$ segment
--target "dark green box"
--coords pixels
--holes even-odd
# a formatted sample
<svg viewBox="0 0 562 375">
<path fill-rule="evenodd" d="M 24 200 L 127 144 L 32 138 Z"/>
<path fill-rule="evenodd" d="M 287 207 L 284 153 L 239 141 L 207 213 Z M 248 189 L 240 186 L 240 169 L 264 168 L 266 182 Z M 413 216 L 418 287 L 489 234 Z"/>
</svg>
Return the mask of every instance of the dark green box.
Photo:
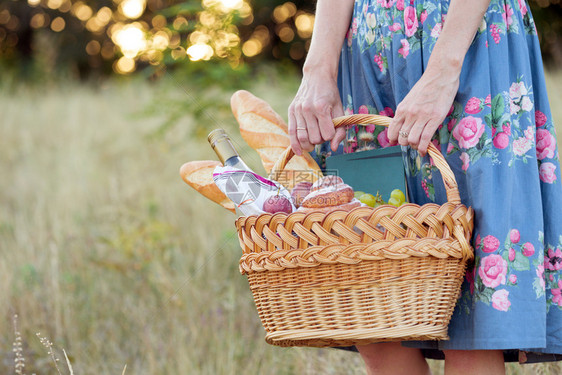
<svg viewBox="0 0 562 375">
<path fill-rule="evenodd" d="M 344 182 L 352 187 L 356 191 L 361 191 L 375 195 L 379 192 L 384 200 L 388 201 L 391 191 L 395 189 L 400 189 L 407 195 L 405 172 L 401 149 L 401 146 L 389 147 L 347 154 L 342 154 L 328 157 L 326 160 L 326 174 L 336 174 L 342 178 Z"/>
</svg>

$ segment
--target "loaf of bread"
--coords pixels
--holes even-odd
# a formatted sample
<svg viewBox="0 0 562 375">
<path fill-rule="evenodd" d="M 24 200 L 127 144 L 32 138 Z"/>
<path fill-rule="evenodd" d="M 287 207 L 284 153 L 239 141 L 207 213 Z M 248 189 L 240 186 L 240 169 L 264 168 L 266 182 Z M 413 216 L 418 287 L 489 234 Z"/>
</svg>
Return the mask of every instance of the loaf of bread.
<svg viewBox="0 0 562 375">
<path fill-rule="evenodd" d="M 216 203 L 233 212 L 235 212 L 235 207 L 233 202 L 227 198 L 223 192 L 217 187 L 213 180 L 212 175 L 216 166 L 220 166 L 222 165 L 219 161 L 206 160 L 202 161 L 193 161 L 185 163 L 180 169 L 180 174 L 182 178 L 187 184 L 206 197 Z"/>
<path fill-rule="evenodd" d="M 290 139 L 288 133 L 288 127 L 284 121 L 271 107 L 267 102 L 244 90 L 240 90 L 234 93 L 231 98 L 231 107 L 234 115 L 239 124 L 241 135 L 248 145 L 257 151 L 268 174 L 269 174 L 273 166 L 290 144 Z M 313 182 L 321 175 L 319 166 L 309 154 L 306 153 L 302 156 L 294 156 L 285 168 L 283 176 L 277 181 L 290 189 L 297 183 L 305 180 Z"/>
</svg>

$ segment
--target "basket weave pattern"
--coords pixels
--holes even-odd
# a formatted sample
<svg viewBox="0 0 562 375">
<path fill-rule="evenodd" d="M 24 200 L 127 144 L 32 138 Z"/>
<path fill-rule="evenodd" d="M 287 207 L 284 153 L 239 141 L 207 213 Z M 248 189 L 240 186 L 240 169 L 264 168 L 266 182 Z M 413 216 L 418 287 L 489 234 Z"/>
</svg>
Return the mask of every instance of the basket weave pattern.
<svg viewBox="0 0 562 375">
<path fill-rule="evenodd" d="M 348 212 L 273 214 L 237 218 L 236 225 L 243 253 L 240 263 L 240 271 L 247 276 L 260 318 L 266 331 L 266 342 L 282 346 L 345 346 L 370 342 L 430 339 L 447 340 L 447 327 L 456 302 L 467 263 L 474 256 L 469 243 L 473 226 L 473 210 L 461 204 L 453 174 L 440 153 L 434 147 L 429 150 L 436 166 L 441 170 L 449 201 L 443 205 L 431 204 L 422 205 L 406 204 L 398 208 L 387 205 L 375 208 L 361 207 Z M 352 116 L 343 118 L 344 123 L 372 123 L 382 117 L 370 115 L 359 118 Z M 283 168 L 290 156 L 274 168 Z"/>
</svg>

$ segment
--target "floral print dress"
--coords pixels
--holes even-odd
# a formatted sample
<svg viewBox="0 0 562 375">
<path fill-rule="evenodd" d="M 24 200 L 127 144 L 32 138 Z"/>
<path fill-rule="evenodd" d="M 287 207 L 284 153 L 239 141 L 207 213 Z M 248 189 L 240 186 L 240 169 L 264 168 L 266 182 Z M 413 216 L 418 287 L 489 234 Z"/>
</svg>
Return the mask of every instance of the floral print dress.
<svg viewBox="0 0 562 375">
<path fill-rule="evenodd" d="M 524 0 L 492 0 L 465 58 L 460 79 L 460 87 L 446 119 L 435 134 L 433 142 L 439 147 L 455 174 L 463 202 L 475 210 L 473 241 L 476 259 L 467 272 L 461 295 L 449 327 L 450 341 L 409 343 L 422 348 L 467 350 L 476 349 L 501 349 L 534 353 L 562 353 L 562 194 L 559 157 L 553 124 L 547 96 L 537 34 L 528 5 Z M 449 0 L 357 0 L 341 57 L 339 80 L 340 93 L 346 114 L 371 113 L 393 116 L 397 105 L 421 76 L 447 17 Z M 446 202 L 445 191 L 438 171 L 430 159 L 409 148 L 403 148 L 410 195 L 414 203 Z M 351 126 L 342 152 L 356 152 L 389 145 L 385 127 L 359 127 Z M 315 151 L 320 161 L 330 153 L 325 143 Z"/>
</svg>

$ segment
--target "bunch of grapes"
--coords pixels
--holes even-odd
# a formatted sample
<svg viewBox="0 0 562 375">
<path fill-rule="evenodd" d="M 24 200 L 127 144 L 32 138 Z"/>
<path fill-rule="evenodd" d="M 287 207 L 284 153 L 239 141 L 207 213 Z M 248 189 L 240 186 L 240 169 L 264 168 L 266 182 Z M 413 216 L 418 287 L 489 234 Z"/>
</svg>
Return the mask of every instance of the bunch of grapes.
<svg viewBox="0 0 562 375">
<path fill-rule="evenodd" d="M 399 189 L 394 189 L 391 193 L 388 202 L 385 202 L 380 194 L 377 192 L 376 196 L 371 194 L 360 191 L 355 192 L 355 197 L 361 202 L 366 205 L 370 207 L 377 207 L 384 204 L 389 204 L 398 207 L 407 202 L 404 192 Z"/>
<path fill-rule="evenodd" d="M 382 55 L 379 54 L 374 56 L 374 61 L 378 66 L 381 71 L 385 70 L 384 69 L 384 64 L 383 62 Z"/>
<path fill-rule="evenodd" d="M 492 24 L 490 27 L 490 29 L 493 39 L 496 44 L 499 44 L 501 38 L 500 37 L 499 29 L 498 28 L 496 24 Z"/>
</svg>

